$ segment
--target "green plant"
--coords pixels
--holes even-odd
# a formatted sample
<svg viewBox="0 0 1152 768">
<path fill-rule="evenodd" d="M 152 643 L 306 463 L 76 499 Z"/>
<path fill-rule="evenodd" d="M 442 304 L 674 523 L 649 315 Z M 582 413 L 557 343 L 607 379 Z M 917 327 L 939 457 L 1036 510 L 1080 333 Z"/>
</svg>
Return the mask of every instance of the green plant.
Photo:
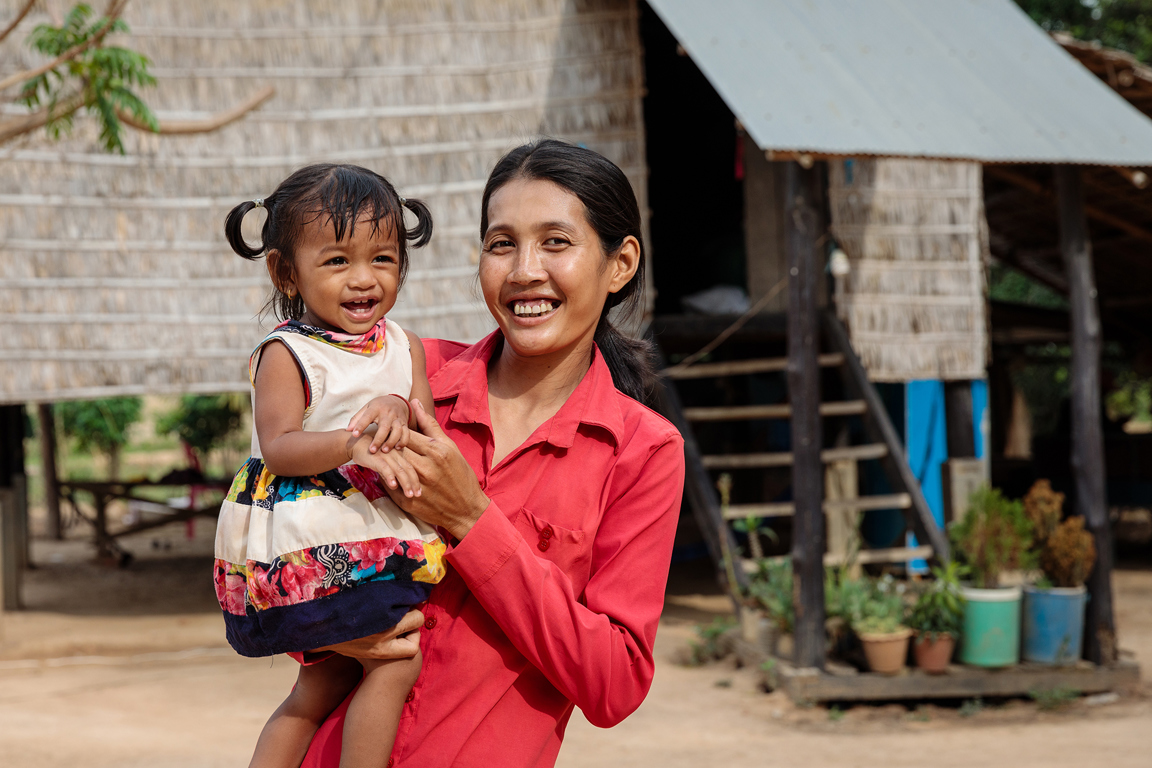
<svg viewBox="0 0 1152 768">
<path fill-rule="evenodd" d="M 954 638 L 959 637 L 962 628 L 965 599 L 961 593 L 960 582 L 964 568 L 953 559 L 945 568 L 933 568 L 934 581 L 918 598 L 909 616 L 908 626 L 933 642 L 939 635 L 948 635 Z"/>
<path fill-rule="evenodd" d="M 52 59 L 66 58 L 56 66 L 25 81 L 18 100 L 28 109 L 46 109 L 45 127 L 54 139 L 71 130 L 75 113 L 85 108 L 99 121 L 101 142 L 108 151 L 123 152 L 122 121 L 126 120 L 154 132 L 160 129 L 154 114 L 132 89 L 156 84 L 148 70 L 150 59 L 136 52 L 102 43 L 109 33 L 127 32 L 127 25 L 118 17 L 123 2 L 116 4 L 114 13 L 92 21 L 93 9 L 85 3 L 77 4 L 65 16 L 60 27 L 44 24 L 36 26 L 27 39 L 28 44 L 37 52 Z"/>
<path fill-rule="evenodd" d="M 971 717 L 976 715 L 982 711 L 985 707 L 982 698 L 978 696 L 972 699 L 968 699 L 963 701 L 959 709 L 959 713 L 961 717 Z"/>
<path fill-rule="evenodd" d="M 866 581 L 868 589 L 860 603 L 852 608 L 853 614 L 850 618 L 852 629 L 858 634 L 888 634 L 896 632 L 904 628 L 904 617 L 905 609 L 903 600 L 904 584 L 895 580 L 890 574 L 879 578 Z"/>
<path fill-rule="evenodd" d="M 75 441 L 76 448 L 81 451 L 96 450 L 107 455 L 109 466 L 109 475 L 113 480 L 118 477 L 120 451 L 127 442 L 129 428 L 141 418 L 142 399 L 133 397 L 99 399 L 88 401 L 68 401 L 60 403 L 54 409 L 60 421 L 64 434 Z"/>
<path fill-rule="evenodd" d="M 838 722 L 842 720 L 846 712 L 838 706 L 834 705 L 828 709 L 828 717 L 831 722 Z"/>
<path fill-rule="evenodd" d="M 1037 703 L 1039 709 L 1043 711 L 1052 711 L 1060 709 L 1070 704 L 1080 697 L 1081 691 L 1067 686 L 1060 685 L 1050 689 L 1035 689 L 1028 692 L 1029 697 Z"/>
<path fill-rule="evenodd" d="M 182 397 L 177 407 L 160 417 L 156 424 L 156 432 L 161 435 L 174 433 L 199 454 L 202 464 L 206 462 L 209 453 L 228 439 L 241 426 L 245 400 L 239 395 L 220 394 L 207 396 L 187 395 Z"/>
<path fill-rule="evenodd" d="M 759 560 L 757 571 L 749 576 L 748 598 L 764 609 L 768 617 L 781 633 L 790 633 L 793 629 L 795 617 L 793 598 L 793 574 L 791 561 L 788 557 L 778 560 Z"/>
<path fill-rule="evenodd" d="M 1071 588 L 1083 586 L 1096 561 L 1096 550 L 1092 534 L 1084 529 L 1084 517 L 1074 516 L 1062 522 L 1048 538 L 1040 556 L 1040 562 L 1042 570 L 1053 586 Z"/>
<path fill-rule="evenodd" d="M 695 629 L 700 642 L 693 641 L 691 645 L 692 663 L 696 665 L 700 665 L 723 656 L 721 641 L 724 634 L 735 626 L 735 618 L 728 616 L 718 616 L 707 624 L 697 625 Z"/>
<path fill-rule="evenodd" d="M 1021 502 L 1007 499 L 998 490 L 985 487 L 972 494 L 967 514 L 950 528 L 950 535 L 958 553 L 971 569 L 977 588 L 996 588 L 1001 572 L 1007 569 L 1029 567 L 1034 560 L 1030 552 L 1033 535 L 1032 525 L 1026 516 Z"/>
<path fill-rule="evenodd" d="M 1053 490 L 1047 478 L 1036 481 L 1023 499 L 1024 510 L 1033 527 L 1034 538 L 1036 546 L 1042 546 L 1061 521 L 1065 494 Z"/>
</svg>

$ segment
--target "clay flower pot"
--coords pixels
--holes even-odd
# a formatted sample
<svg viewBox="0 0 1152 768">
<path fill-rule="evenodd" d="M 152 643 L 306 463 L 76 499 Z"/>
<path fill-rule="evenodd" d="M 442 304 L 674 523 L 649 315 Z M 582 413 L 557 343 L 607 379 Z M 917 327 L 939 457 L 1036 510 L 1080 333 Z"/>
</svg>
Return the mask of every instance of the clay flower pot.
<svg viewBox="0 0 1152 768">
<path fill-rule="evenodd" d="M 907 654 L 909 640 L 912 634 L 912 630 L 904 628 L 892 633 L 858 633 L 870 670 L 877 673 L 890 675 L 898 673 L 905 668 L 905 661 Z"/>
<path fill-rule="evenodd" d="M 940 674 L 946 671 L 952 656 L 955 646 L 955 637 L 945 633 L 939 633 L 932 635 L 927 634 L 923 635 L 918 634 L 913 644 L 913 651 L 917 666 L 930 674 Z"/>
</svg>

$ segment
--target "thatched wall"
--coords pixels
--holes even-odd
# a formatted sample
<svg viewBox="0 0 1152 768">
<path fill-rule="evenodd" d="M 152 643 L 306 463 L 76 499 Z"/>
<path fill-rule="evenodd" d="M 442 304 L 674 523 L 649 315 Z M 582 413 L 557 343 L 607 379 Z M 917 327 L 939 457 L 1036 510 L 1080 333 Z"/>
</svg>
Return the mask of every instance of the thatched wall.
<svg viewBox="0 0 1152 768">
<path fill-rule="evenodd" d="M 627 171 L 645 207 L 640 54 L 634 0 L 387 0 L 241 2 L 219 0 L 141 0 L 127 6 L 132 35 L 124 43 L 150 56 L 160 85 L 145 95 L 161 119 L 198 119 L 241 102 L 265 85 L 275 85 L 277 95 L 256 112 L 215 134 L 184 136 L 128 135 L 126 156 L 104 155 L 83 120 L 72 137 L 53 144 L 42 133 L 0 148 L 0 324 L 0 403 L 125 394 L 244 390 L 248 354 L 271 322 L 255 320 L 268 288 L 264 267 L 233 256 L 222 236 L 223 216 L 239 200 L 267 195 L 293 168 L 315 161 L 354 162 L 379 171 L 394 181 L 403 195 L 427 199 L 437 222 L 431 246 L 413 253 L 411 273 L 393 317 L 421 335 L 474 341 L 493 326 L 473 286 L 478 250 L 479 198 L 487 173 L 503 151 L 541 133 L 583 143 L 609 156 Z M 0 70 L 7 74 L 33 61 L 19 33 L 0 47 Z M 17 0 L 0 0 L 0 19 L 10 18 Z"/>
<path fill-rule="evenodd" d="M 848 327 L 853 346 L 874 381 L 983 379 L 988 351 L 984 268 L 988 259 L 987 229 L 984 218 L 980 164 L 917 160 L 872 159 L 830 162 L 830 202 L 833 234 L 850 259 L 851 272 L 836 282 L 837 311 Z"/>
</svg>

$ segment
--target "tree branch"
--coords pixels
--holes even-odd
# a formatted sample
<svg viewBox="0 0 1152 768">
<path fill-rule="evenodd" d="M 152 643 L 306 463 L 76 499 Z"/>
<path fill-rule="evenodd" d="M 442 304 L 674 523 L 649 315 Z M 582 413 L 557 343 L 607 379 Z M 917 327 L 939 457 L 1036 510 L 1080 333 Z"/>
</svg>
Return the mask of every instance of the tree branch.
<svg viewBox="0 0 1152 768">
<path fill-rule="evenodd" d="M 271 86 L 266 86 L 246 101 L 230 110 L 220 112 L 205 120 L 168 121 L 160 123 L 159 130 L 154 133 L 169 135 L 205 133 L 212 132 L 238 120 L 248 113 L 254 110 L 274 95 L 275 89 Z M 125 112 L 117 109 L 117 115 L 123 124 L 138 130 L 153 132 L 147 125 Z"/>
<path fill-rule="evenodd" d="M 7 38 L 15 29 L 31 10 L 37 0 L 27 0 L 22 9 L 18 11 L 15 17 L 3 31 L 0 31 L 0 42 Z"/>
<path fill-rule="evenodd" d="M 0 145 L 17 137 L 43 127 L 51 120 L 71 115 L 88 104 L 81 92 L 72 96 L 57 102 L 54 108 L 45 108 L 29 114 L 6 120 L 0 122 Z"/>
<path fill-rule="evenodd" d="M 93 47 L 101 43 L 123 11 L 129 0 L 112 0 L 107 13 L 104 26 L 94 35 L 84 42 L 66 51 L 55 59 L 39 67 L 14 74 L 0 81 L 0 91 L 4 91 L 12 86 L 32 79 L 54 69 L 61 64 L 71 60 Z"/>
</svg>

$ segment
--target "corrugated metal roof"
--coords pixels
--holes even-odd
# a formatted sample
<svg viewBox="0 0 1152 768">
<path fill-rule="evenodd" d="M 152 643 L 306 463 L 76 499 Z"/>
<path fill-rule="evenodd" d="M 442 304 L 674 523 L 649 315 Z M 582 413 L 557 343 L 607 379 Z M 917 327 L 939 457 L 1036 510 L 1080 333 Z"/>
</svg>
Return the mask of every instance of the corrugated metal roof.
<svg viewBox="0 0 1152 768">
<path fill-rule="evenodd" d="M 761 148 L 841 155 L 880 155 L 969 159 L 993 162 L 1078 163 L 1129 166 L 1152 166 L 1152 122 L 1091 74 L 1030 20 L 1011 0 L 648 0 Z"/>
</svg>

